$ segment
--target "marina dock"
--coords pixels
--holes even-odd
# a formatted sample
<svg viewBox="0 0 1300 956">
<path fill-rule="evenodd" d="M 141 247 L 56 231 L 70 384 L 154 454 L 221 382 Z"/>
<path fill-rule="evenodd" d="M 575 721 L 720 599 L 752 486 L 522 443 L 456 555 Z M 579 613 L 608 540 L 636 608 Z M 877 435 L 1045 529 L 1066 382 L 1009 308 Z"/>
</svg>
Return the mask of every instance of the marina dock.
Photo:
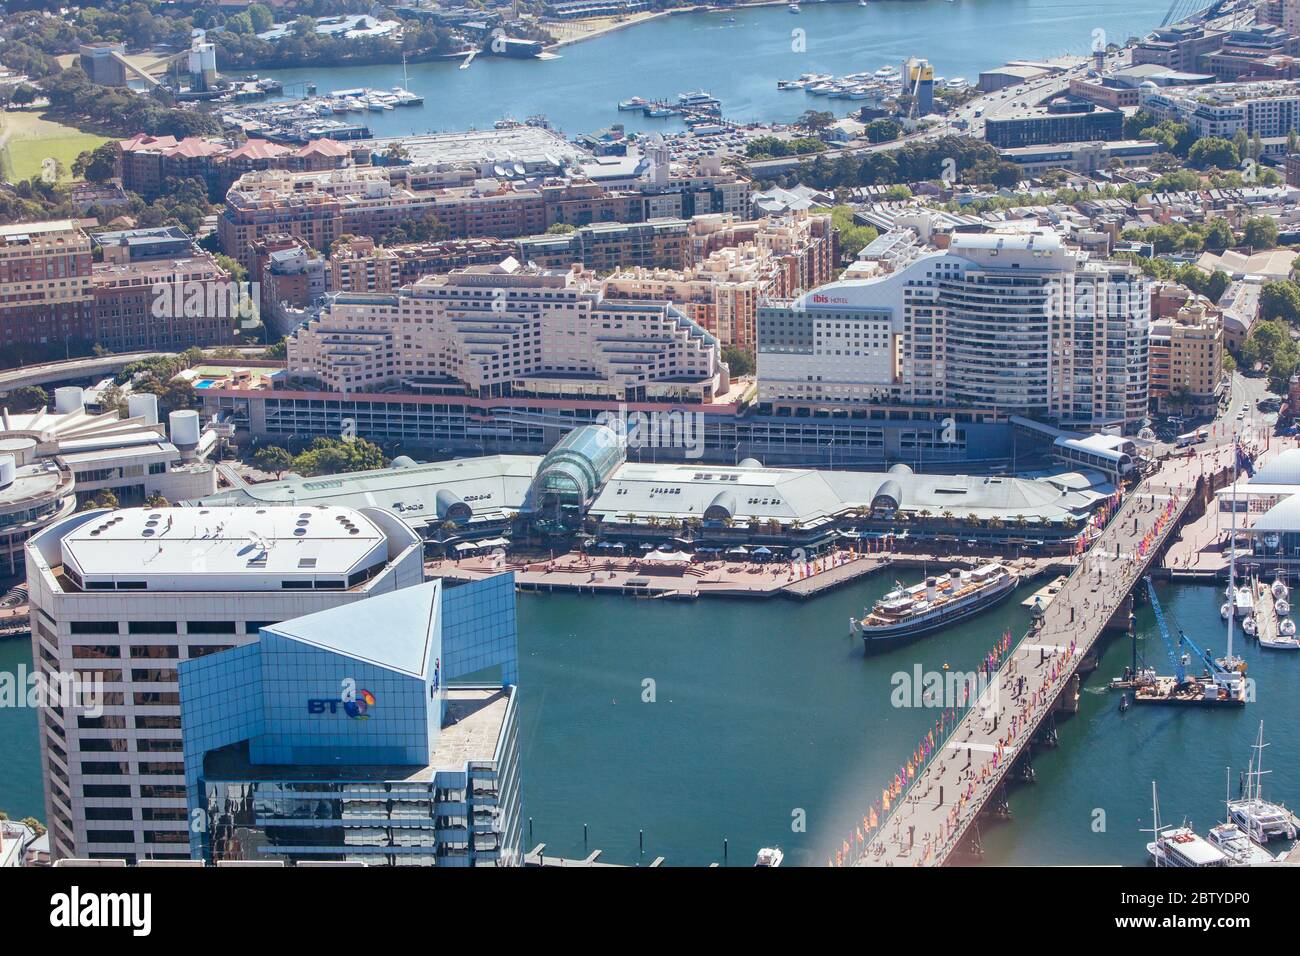
<svg viewBox="0 0 1300 956">
<path fill-rule="evenodd" d="M 1008 778 L 1033 779 L 1029 760 L 1034 744 L 1055 742 L 1054 713 L 1077 710 L 1082 670 L 1094 665 L 1094 648 L 1106 628 L 1128 617 L 1131 593 L 1154 560 L 1158 560 L 1203 483 L 1197 463 L 1170 461 L 1134 490 L 1067 580 L 1040 621 L 1013 647 L 956 727 L 895 801 L 888 815 L 852 863 L 858 866 L 941 866 L 964 852 L 980 853 L 978 818 L 986 811 L 1009 816 L 1006 789 Z"/>
</svg>

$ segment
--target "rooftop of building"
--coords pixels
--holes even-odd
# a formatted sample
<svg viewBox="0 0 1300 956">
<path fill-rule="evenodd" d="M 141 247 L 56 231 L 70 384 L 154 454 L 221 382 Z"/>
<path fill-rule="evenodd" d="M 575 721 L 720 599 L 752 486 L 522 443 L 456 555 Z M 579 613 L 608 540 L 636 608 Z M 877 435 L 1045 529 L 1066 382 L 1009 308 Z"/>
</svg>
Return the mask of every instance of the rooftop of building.
<svg viewBox="0 0 1300 956">
<path fill-rule="evenodd" d="M 96 263 L 92 268 L 92 275 L 99 285 L 110 285 L 124 281 L 134 284 L 153 278 L 180 274 L 186 278 L 193 279 L 210 276 L 226 276 L 227 274 L 212 256 L 204 252 L 188 256 L 165 256 L 122 263 Z"/>
<path fill-rule="evenodd" d="M 38 237 L 56 233 L 73 232 L 80 232 L 77 222 L 69 219 L 39 222 L 0 225 L 0 240 L 4 243 L 29 241 L 32 237 Z"/>
<path fill-rule="evenodd" d="M 360 661 L 412 676 L 425 678 L 429 669 L 434 630 L 441 604 L 442 581 L 432 581 L 377 595 L 364 602 L 356 602 L 309 614 L 269 626 L 263 630 Z"/>
<path fill-rule="evenodd" d="M 304 505 L 320 502 L 342 507 L 376 506 L 386 508 L 414 527 L 436 525 L 443 520 L 449 499 L 444 495 L 440 503 L 439 496 L 443 491 L 470 505 L 475 519 L 499 518 L 521 506 L 541 456 L 497 455 L 424 464 L 408 464 L 398 458 L 390 468 L 357 473 L 313 478 L 290 478 L 223 491 L 190 504 L 198 506 L 247 507 L 258 505 Z"/>
<path fill-rule="evenodd" d="M 386 541 L 385 533 L 369 518 L 354 509 L 327 506 L 288 508 L 136 508 L 97 512 L 62 537 L 63 566 L 76 570 L 87 584 L 91 578 L 146 578 L 151 590 L 188 590 L 197 578 L 226 575 L 270 578 L 278 590 L 281 577 L 345 576 L 363 563 Z"/>
<path fill-rule="evenodd" d="M 799 521 L 806 526 L 861 507 L 871 508 L 881 493 L 893 498 L 897 507 L 915 514 L 925 509 L 937 517 L 950 510 L 956 517 L 1011 518 L 1021 515 L 1032 521 L 1051 522 L 1086 513 L 1099 499 L 1115 491 L 1100 473 L 1086 473 L 1087 487 L 1063 483 L 1052 477 L 1034 479 L 988 476 L 916 475 L 904 464 L 884 473 L 821 471 L 811 469 L 696 465 L 655 465 L 627 462 L 615 470 L 592 506 L 591 513 L 613 518 L 630 514 L 640 517 L 702 517 L 710 507 L 723 507 L 733 519 Z"/>
<path fill-rule="evenodd" d="M 247 746 L 236 745 L 208 752 L 204 761 L 204 777 L 208 782 L 254 780 L 293 780 L 314 781 L 331 780 L 430 783 L 439 771 L 463 772 L 468 761 L 489 761 L 495 758 L 505 729 L 514 687 L 447 687 L 444 696 L 446 704 L 443 727 L 425 765 L 349 765 L 345 767 L 326 765 L 258 765 L 249 760 Z"/>
<path fill-rule="evenodd" d="M 64 494 L 70 494 L 72 489 L 71 477 L 65 472 L 60 470 L 53 461 L 43 460 L 15 468 L 13 480 L 7 484 L 0 484 L 0 511 L 22 510 L 26 507 L 36 507 L 58 495 L 62 486 Z"/>
</svg>

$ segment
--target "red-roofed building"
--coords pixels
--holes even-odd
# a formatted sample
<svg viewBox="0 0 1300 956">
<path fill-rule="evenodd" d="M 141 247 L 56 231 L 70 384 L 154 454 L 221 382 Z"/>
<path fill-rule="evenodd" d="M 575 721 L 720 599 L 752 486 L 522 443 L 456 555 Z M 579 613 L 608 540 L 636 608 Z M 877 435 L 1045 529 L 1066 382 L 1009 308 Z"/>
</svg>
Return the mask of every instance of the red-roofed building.
<svg viewBox="0 0 1300 956">
<path fill-rule="evenodd" d="M 296 151 L 286 167 L 295 171 L 322 171 L 340 168 L 351 163 L 352 149 L 346 145 L 332 139 L 317 139 L 308 143 Z"/>
<path fill-rule="evenodd" d="M 288 158 L 294 154 L 294 150 L 290 147 L 266 139 L 249 139 L 243 144 L 227 153 L 221 173 L 222 192 L 226 191 L 238 178 L 246 173 L 282 167 Z"/>
<path fill-rule="evenodd" d="M 170 136 L 156 137 L 139 134 L 129 139 L 119 141 L 121 175 L 124 188 L 138 193 L 146 199 L 156 198 L 162 191 L 164 182 L 169 178 L 198 178 L 207 183 L 210 193 L 219 194 L 221 190 L 216 164 L 230 151 L 229 143 L 189 136 L 179 141 Z"/>
</svg>

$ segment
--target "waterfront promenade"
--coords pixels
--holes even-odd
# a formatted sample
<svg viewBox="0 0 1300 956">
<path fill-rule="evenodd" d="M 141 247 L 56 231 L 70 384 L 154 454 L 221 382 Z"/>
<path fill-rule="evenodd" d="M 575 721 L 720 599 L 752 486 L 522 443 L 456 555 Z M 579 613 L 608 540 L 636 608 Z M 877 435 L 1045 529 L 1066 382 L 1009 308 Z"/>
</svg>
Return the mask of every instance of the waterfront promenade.
<svg viewBox="0 0 1300 956">
<path fill-rule="evenodd" d="M 1124 610 L 1126 599 L 1179 522 L 1201 476 L 1201 456 L 1169 460 L 1131 494 L 1048 607 L 1042 621 L 1011 650 L 958 725 L 899 796 L 881 826 L 857 851 L 854 866 L 911 866 L 942 865 L 961 847 L 980 814 L 1005 796 L 1005 778 L 1066 694 L 1076 693 L 1075 674 L 1109 622 Z"/>
<path fill-rule="evenodd" d="M 462 584 L 509 570 L 514 572 L 517 586 L 524 590 L 632 595 L 689 600 L 704 597 L 787 598 L 808 599 L 865 578 L 887 568 L 897 571 L 904 569 L 935 573 L 954 567 L 972 568 L 992 560 L 1002 560 L 1024 580 L 1071 567 L 1075 558 L 1063 556 L 998 559 L 983 554 L 885 550 L 862 552 L 842 548 L 805 562 L 781 560 L 763 561 L 736 559 L 691 562 L 683 566 L 658 566 L 638 557 L 596 557 L 574 552 L 542 559 L 502 553 L 426 562 L 426 575 Z"/>
</svg>

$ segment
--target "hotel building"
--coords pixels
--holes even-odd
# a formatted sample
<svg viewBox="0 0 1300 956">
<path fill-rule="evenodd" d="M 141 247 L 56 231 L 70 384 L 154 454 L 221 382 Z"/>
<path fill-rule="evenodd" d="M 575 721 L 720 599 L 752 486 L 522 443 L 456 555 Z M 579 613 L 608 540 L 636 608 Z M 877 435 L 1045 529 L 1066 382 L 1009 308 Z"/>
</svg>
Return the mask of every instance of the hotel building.
<svg viewBox="0 0 1300 956">
<path fill-rule="evenodd" d="M 547 268 L 567 268 L 576 263 L 595 271 L 607 271 L 635 267 L 662 268 L 684 268 L 691 260 L 689 221 L 676 218 L 663 218 L 634 223 L 602 222 L 581 226 L 568 233 L 535 235 L 518 240 L 518 256 L 522 261 Z"/>
<path fill-rule="evenodd" d="M 756 345 L 756 316 L 758 303 L 765 298 L 785 298 L 829 282 L 835 272 L 837 243 L 829 215 L 812 216 L 801 214 L 741 223 L 728 216 L 701 216 L 691 221 L 692 264 L 684 269 L 625 268 L 606 279 L 602 287 L 606 299 L 671 302 L 726 346 L 734 345 L 753 352 Z"/>
<path fill-rule="evenodd" d="M 86 235 L 71 219 L 0 226 L 0 351 L 22 346 L 56 347 L 61 356 L 67 348 L 91 342 L 94 334 L 94 299 L 91 287 L 92 263 L 91 243 Z"/>
<path fill-rule="evenodd" d="M 1208 87 L 1175 87 L 1156 90 L 1142 90 L 1142 107 L 1160 120 L 1166 119 L 1187 124 L 1197 137 L 1214 136 L 1232 140 L 1239 130 L 1252 137 L 1257 135 L 1263 139 L 1286 137 L 1289 131 L 1300 127 L 1300 81 L 1267 81 L 1267 82 L 1220 84 Z"/>
<path fill-rule="evenodd" d="M 436 581 L 378 595 L 362 604 L 343 605 L 264 627 L 251 643 L 178 663 L 183 753 L 189 819 L 204 823 L 189 830 L 193 857 L 218 864 L 236 861 L 349 862 L 368 865 L 519 866 L 523 858 L 517 703 L 517 659 L 513 575 L 506 574 L 449 590 Z M 493 682 L 458 685 L 454 682 L 491 668 L 501 673 Z"/>
<path fill-rule="evenodd" d="M 233 343 L 242 318 L 231 276 L 210 254 L 198 248 L 184 231 L 175 226 L 102 233 L 94 237 L 95 244 L 103 249 L 103 260 L 92 266 L 92 287 L 95 300 L 94 342 L 112 351 L 155 349 L 181 351 L 192 346 L 213 346 Z"/>
<path fill-rule="evenodd" d="M 1213 411 L 1223 389 L 1223 325 L 1220 314 L 1199 297 L 1178 310 L 1174 316 L 1152 321 L 1150 335 L 1150 394 L 1157 410 Z"/>
<path fill-rule="evenodd" d="M 355 237 L 336 244 L 327 262 L 327 284 L 330 292 L 394 292 L 426 275 L 445 274 L 455 269 L 478 265 L 494 265 L 516 254 L 516 243 L 507 240 L 488 238 L 477 238 L 385 246 L 368 237 Z M 566 262 L 561 265 L 566 268 L 572 263 Z"/>
<path fill-rule="evenodd" d="M 1131 429 L 1145 416 L 1148 396 L 1147 357 L 1150 298 L 1139 272 L 1128 264 L 1089 260 L 1086 254 L 1065 247 L 1054 232 L 1022 234 L 956 234 L 947 251 L 923 256 L 893 272 L 879 277 L 833 283 L 792 300 L 761 306 L 758 317 L 759 404 L 770 409 L 884 405 L 921 406 L 932 410 L 975 409 L 995 415 L 1044 416 L 1066 427 Z"/>
<path fill-rule="evenodd" d="M 472 171 L 405 166 L 382 168 L 350 167 L 324 172 L 260 171 L 246 174 L 231 186 L 218 227 L 222 250 L 250 266 L 249 244 L 274 233 L 291 233 L 323 251 L 346 233 L 378 237 L 421 220 L 435 220 L 449 239 L 511 238 L 541 234 L 557 222 L 579 226 L 607 222 L 642 222 L 665 217 L 685 218 L 706 213 L 742 214 L 748 209 L 750 182 L 714 163 L 679 170 L 666 162 L 653 162 L 627 184 L 604 184 L 581 179 L 542 182 L 535 187 L 495 178 L 474 178 Z"/>
<path fill-rule="evenodd" d="M 579 271 L 555 272 L 521 267 L 512 259 L 498 266 L 474 266 L 440 277 L 426 277 L 391 294 L 338 294 L 329 296 L 324 311 L 295 332 L 288 342 L 288 369 L 292 376 L 315 380 L 330 391 L 344 395 L 398 384 L 409 390 L 493 396 L 531 395 L 558 398 L 708 402 L 727 393 L 730 380 L 716 340 L 672 305 L 613 301 L 602 296 L 595 278 Z"/>
<path fill-rule="evenodd" d="M 52 523 L 26 543 L 34 662 L 46 679 L 75 674 L 82 680 L 103 679 L 100 707 L 48 706 L 40 714 L 41 759 L 52 857 L 148 859 L 190 857 L 190 833 L 177 665 L 256 642 L 261 628 L 423 582 L 422 542 L 405 524 L 384 509 L 297 508 L 164 508 L 82 511 Z"/>
</svg>

